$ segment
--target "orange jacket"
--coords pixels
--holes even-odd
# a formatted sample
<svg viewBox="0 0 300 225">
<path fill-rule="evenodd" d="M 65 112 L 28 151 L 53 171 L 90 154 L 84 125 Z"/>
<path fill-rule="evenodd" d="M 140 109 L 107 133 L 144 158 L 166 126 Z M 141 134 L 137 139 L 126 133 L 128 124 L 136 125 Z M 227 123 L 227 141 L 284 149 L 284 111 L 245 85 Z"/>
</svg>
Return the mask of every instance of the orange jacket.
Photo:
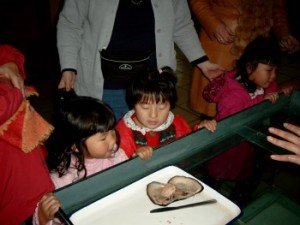
<svg viewBox="0 0 300 225">
<path fill-rule="evenodd" d="M 189 0 L 190 8 L 200 26 L 200 30 L 199 37 L 202 45 L 208 57 L 211 61 L 220 65 L 229 71 L 235 68 L 235 61 L 239 56 L 232 54 L 232 50 L 233 44 L 229 44 L 227 45 L 219 43 L 214 36 L 214 32 L 217 26 L 223 23 L 227 25 L 234 33 L 236 30 L 241 9 L 241 0 Z M 269 14 L 273 23 L 273 28 L 279 38 L 289 33 L 287 17 L 285 7 L 285 0 L 274 0 L 269 3 L 274 5 L 271 8 L 272 12 Z M 253 1 L 253 4 L 258 1 Z"/>
</svg>

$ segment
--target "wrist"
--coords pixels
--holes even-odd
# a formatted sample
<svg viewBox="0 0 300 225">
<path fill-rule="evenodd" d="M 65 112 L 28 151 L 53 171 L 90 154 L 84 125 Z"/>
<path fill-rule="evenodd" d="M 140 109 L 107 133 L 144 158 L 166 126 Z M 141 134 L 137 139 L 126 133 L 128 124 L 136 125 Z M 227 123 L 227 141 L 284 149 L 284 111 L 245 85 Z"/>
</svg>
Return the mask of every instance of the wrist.
<svg viewBox="0 0 300 225">
<path fill-rule="evenodd" d="M 200 58 L 191 62 L 191 64 L 196 65 L 194 66 L 198 66 L 202 63 L 209 60 L 209 59 L 206 55 L 204 56 L 203 56 Z"/>
<path fill-rule="evenodd" d="M 77 74 L 77 70 L 72 68 L 66 68 L 62 70 L 61 73 L 68 72 L 66 71 L 71 72 L 75 73 L 76 76 Z"/>
</svg>

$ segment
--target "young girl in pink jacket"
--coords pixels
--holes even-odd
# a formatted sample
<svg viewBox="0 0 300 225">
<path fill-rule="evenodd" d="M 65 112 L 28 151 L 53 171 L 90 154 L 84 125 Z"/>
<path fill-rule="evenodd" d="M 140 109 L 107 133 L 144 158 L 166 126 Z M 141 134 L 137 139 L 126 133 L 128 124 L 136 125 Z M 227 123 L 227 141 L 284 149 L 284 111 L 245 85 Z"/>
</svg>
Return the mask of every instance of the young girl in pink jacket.
<svg viewBox="0 0 300 225">
<path fill-rule="evenodd" d="M 282 91 L 285 95 L 289 95 L 293 89 L 293 85 L 287 85 L 280 89 L 275 80 L 276 76 L 277 68 L 280 63 L 281 56 L 278 44 L 270 38 L 262 37 L 258 37 L 250 43 L 244 50 L 243 54 L 237 62 L 237 70 L 227 72 L 212 81 L 205 89 L 203 93 L 203 97 L 210 102 L 217 102 L 217 113 L 215 117 L 217 121 L 234 114 L 242 110 L 266 100 L 275 103 L 278 98 L 278 93 Z M 255 154 L 255 147 L 246 142 L 243 142 L 238 145 L 228 150 L 207 162 L 206 167 L 208 175 L 215 180 L 228 180 L 241 181 L 249 179 L 253 175 L 253 171 Z"/>
<path fill-rule="evenodd" d="M 88 176 L 106 169 L 128 159 L 124 151 L 118 147 L 118 134 L 114 128 L 116 121 L 112 109 L 99 100 L 89 97 L 77 97 L 64 105 L 61 111 L 61 115 L 58 120 L 53 133 L 47 143 L 48 151 L 48 155 L 46 159 L 52 181 L 56 189 L 60 188 L 64 186 L 78 181 Z M 33 220 L 33 224 L 51 224 L 60 206 L 59 200 L 51 193 L 43 196 L 36 209 Z"/>
</svg>

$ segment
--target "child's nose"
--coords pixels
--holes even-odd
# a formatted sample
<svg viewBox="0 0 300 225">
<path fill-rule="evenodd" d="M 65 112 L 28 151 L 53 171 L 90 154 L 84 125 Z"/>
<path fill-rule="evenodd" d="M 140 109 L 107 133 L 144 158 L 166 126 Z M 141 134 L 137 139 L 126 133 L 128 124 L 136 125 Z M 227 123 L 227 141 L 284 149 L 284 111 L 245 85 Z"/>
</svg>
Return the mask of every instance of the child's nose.
<svg viewBox="0 0 300 225">
<path fill-rule="evenodd" d="M 271 77 L 270 76 L 270 81 L 273 81 L 276 77 L 276 70 L 274 70 L 276 69 L 272 70 Z"/>
<path fill-rule="evenodd" d="M 114 130 L 110 130 L 107 138 L 109 142 L 109 144 L 111 148 L 116 144 L 117 140 L 116 132 Z"/>
<path fill-rule="evenodd" d="M 157 113 L 158 115 L 156 107 L 152 107 L 150 110 L 150 117 L 153 118 L 157 117 Z"/>
</svg>

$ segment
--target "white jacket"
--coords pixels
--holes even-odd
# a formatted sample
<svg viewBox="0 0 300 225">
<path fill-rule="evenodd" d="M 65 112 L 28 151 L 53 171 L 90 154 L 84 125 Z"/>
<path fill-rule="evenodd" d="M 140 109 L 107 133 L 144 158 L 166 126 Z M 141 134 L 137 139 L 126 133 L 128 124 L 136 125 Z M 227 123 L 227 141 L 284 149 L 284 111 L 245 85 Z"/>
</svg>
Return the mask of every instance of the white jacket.
<svg viewBox="0 0 300 225">
<path fill-rule="evenodd" d="M 90 96 L 101 99 L 103 91 L 103 79 L 100 62 L 100 53 L 101 49 L 106 48 L 109 44 L 113 28 L 119 0 L 65 0 L 65 5 L 59 16 L 57 28 L 57 45 L 59 54 L 61 69 L 72 68 L 77 70 L 75 90 L 77 94 L 82 95 Z M 169 66 L 175 70 L 176 68 L 176 53 L 174 47 L 175 42 L 190 62 L 204 56 L 204 52 L 201 46 L 191 18 L 190 11 L 186 0 L 151 0 L 155 19 L 156 56 L 158 69 L 164 66 Z"/>
</svg>

